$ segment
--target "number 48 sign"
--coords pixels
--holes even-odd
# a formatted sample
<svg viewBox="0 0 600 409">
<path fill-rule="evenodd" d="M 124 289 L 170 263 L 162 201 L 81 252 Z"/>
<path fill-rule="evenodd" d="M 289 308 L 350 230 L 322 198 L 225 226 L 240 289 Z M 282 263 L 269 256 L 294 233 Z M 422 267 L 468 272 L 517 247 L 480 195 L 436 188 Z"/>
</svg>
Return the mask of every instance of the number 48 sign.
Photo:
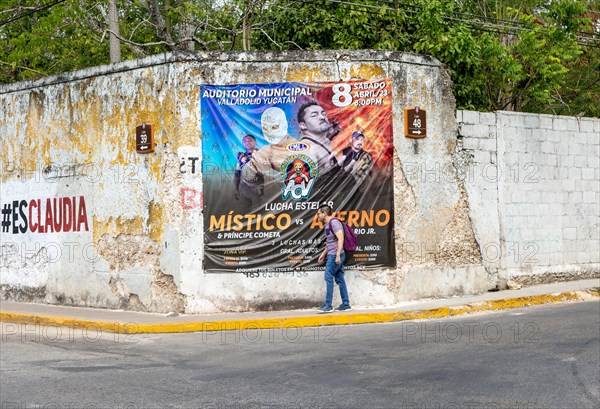
<svg viewBox="0 0 600 409">
<path fill-rule="evenodd" d="M 404 108 L 404 129 L 405 137 L 414 138 L 423 138 L 427 136 L 426 123 L 426 110 L 417 107 L 411 108 Z"/>
</svg>

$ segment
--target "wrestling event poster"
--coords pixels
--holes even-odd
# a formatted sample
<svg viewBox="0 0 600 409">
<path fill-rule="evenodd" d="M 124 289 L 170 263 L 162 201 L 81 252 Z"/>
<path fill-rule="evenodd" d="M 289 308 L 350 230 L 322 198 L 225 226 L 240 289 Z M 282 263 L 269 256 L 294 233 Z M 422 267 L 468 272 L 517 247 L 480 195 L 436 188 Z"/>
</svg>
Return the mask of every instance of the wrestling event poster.
<svg viewBox="0 0 600 409">
<path fill-rule="evenodd" d="M 202 154 L 204 239 L 204 269 L 206 273 L 243 273 L 254 277 L 261 273 L 286 273 L 291 275 L 325 269 L 317 260 L 324 248 L 325 236 L 322 224 L 316 216 L 318 207 L 327 202 L 332 208 L 336 217 L 346 222 L 358 235 L 358 248 L 346 261 L 346 270 L 395 267 L 393 196 L 393 154 L 392 83 L 389 79 L 337 82 L 298 82 L 263 84 L 201 85 L 200 104 L 202 123 Z"/>
</svg>

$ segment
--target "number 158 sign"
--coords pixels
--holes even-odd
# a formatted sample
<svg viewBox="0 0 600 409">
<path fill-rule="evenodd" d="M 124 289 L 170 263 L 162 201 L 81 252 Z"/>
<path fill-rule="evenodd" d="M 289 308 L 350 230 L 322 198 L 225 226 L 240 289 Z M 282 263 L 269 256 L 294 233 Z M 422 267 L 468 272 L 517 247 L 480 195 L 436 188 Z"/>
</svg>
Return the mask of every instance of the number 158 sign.
<svg viewBox="0 0 600 409">
<path fill-rule="evenodd" d="M 404 132 L 406 137 L 413 138 L 423 138 L 427 136 L 426 121 L 426 110 L 418 107 L 411 108 L 404 108 Z"/>
</svg>

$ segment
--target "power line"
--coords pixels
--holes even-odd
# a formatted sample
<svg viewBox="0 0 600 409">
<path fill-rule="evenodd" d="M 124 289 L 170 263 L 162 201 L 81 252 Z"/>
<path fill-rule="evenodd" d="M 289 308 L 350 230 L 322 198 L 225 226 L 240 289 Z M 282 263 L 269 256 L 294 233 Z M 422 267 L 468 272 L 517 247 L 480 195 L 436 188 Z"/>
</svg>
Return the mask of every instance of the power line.
<svg viewBox="0 0 600 409">
<path fill-rule="evenodd" d="M 452 12 L 453 15 L 471 17 L 482 20 L 487 21 L 492 21 L 501 23 L 505 23 L 509 25 L 513 25 L 517 27 L 521 27 L 523 23 L 518 20 L 510 20 L 502 19 L 495 17 L 477 14 L 472 13 L 458 12 Z M 391 0 L 372 0 L 381 4 L 398 5 L 420 9 L 424 9 L 424 6 L 419 5 L 409 4 L 403 2 Z M 581 31 L 577 33 L 585 34 L 596 35 L 599 33 L 585 31 Z"/>
<path fill-rule="evenodd" d="M 457 13 L 452 14 L 475 16 L 484 21 L 480 22 L 447 16 L 448 15 L 440 15 L 445 21 L 456 21 L 469 26 L 475 30 L 510 35 L 515 35 L 519 31 L 532 31 L 532 28 L 523 27 L 520 22 L 512 20 L 495 20 L 500 21 L 504 21 L 518 24 L 516 25 L 501 25 L 495 24 L 485 21 L 487 17 L 473 14 Z M 419 12 L 413 10 L 397 9 L 369 4 L 355 3 L 350 1 L 340 0 L 325 0 L 331 3 L 336 3 L 342 6 L 354 6 L 367 9 L 374 9 L 382 11 L 389 11 L 396 12 L 400 10 L 407 13 L 415 14 Z M 579 45 L 594 47 L 600 47 L 600 40 L 577 36 L 576 41 Z M 423 6 L 411 5 L 399 2 L 392 2 L 385 0 L 374 0 L 378 3 L 382 3 L 402 6 L 403 5 L 409 6 L 415 8 L 423 9 Z M 367 10 L 362 10 L 363 12 L 376 15 L 380 14 Z M 583 32 L 587 34 L 595 34 L 593 33 Z"/>
<path fill-rule="evenodd" d="M 38 12 L 46 10 L 52 7 L 61 3 L 65 2 L 67 0 L 57 0 L 52 3 L 47 4 L 39 7 L 35 9 L 29 11 L 13 17 L 1 22 L 0 23 L 0 27 L 2 27 L 7 24 L 20 19 L 28 16 Z"/>
<path fill-rule="evenodd" d="M 523 23 L 517 20 L 506 20 L 470 13 L 452 12 L 451 15 L 460 16 L 472 17 L 483 21 L 480 24 L 474 21 L 451 17 L 446 15 L 441 15 L 442 18 L 449 21 L 456 21 L 470 25 L 483 24 L 492 29 L 500 29 L 505 30 L 507 29 L 516 30 L 512 32 L 504 32 L 504 34 L 514 34 L 517 30 L 525 31 L 530 31 L 533 29 L 523 26 Z M 373 5 L 340 0 L 325 0 L 332 3 L 336 3 L 340 4 L 380 10 L 397 11 L 398 9 Z M 378 3 L 399 6 L 403 6 L 423 10 L 424 6 L 415 5 L 387 0 L 372 0 Z M 577 36 L 579 40 L 583 40 L 584 45 L 589 45 L 590 39 L 585 37 Z M 595 35 L 598 34 L 594 32 L 580 31 L 579 34 Z M 418 11 L 401 9 L 403 11 L 409 13 L 416 14 Z M 488 21 L 507 23 L 503 25 L 496 25 Z M 599 40 L 591 39 L 592 42 Z M 581 44 L 583 42 L 577 41 Z"/>
</svg>

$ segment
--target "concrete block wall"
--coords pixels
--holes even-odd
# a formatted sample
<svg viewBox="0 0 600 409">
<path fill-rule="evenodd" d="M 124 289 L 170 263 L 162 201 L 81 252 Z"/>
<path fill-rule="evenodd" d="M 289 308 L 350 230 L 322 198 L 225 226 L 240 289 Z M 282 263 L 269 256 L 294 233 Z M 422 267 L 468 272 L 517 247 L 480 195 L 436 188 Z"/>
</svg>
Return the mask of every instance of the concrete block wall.
<svg viewBox="0 0 600 409">
<path fill-rule="evenodd" d="M 510 112 L 484 113 L 458 110 L 457 117 L 462 152 L 471 158 L 466 186 L 469 197 L 470 212 L 475 234 L 482 249 L 483 262 L 490 274 L 503 278 L 528 283 L 583 277 L 598 276 L 600 261 L 600 120 L 596 119 L 529 114 Z"/>
</svg>

